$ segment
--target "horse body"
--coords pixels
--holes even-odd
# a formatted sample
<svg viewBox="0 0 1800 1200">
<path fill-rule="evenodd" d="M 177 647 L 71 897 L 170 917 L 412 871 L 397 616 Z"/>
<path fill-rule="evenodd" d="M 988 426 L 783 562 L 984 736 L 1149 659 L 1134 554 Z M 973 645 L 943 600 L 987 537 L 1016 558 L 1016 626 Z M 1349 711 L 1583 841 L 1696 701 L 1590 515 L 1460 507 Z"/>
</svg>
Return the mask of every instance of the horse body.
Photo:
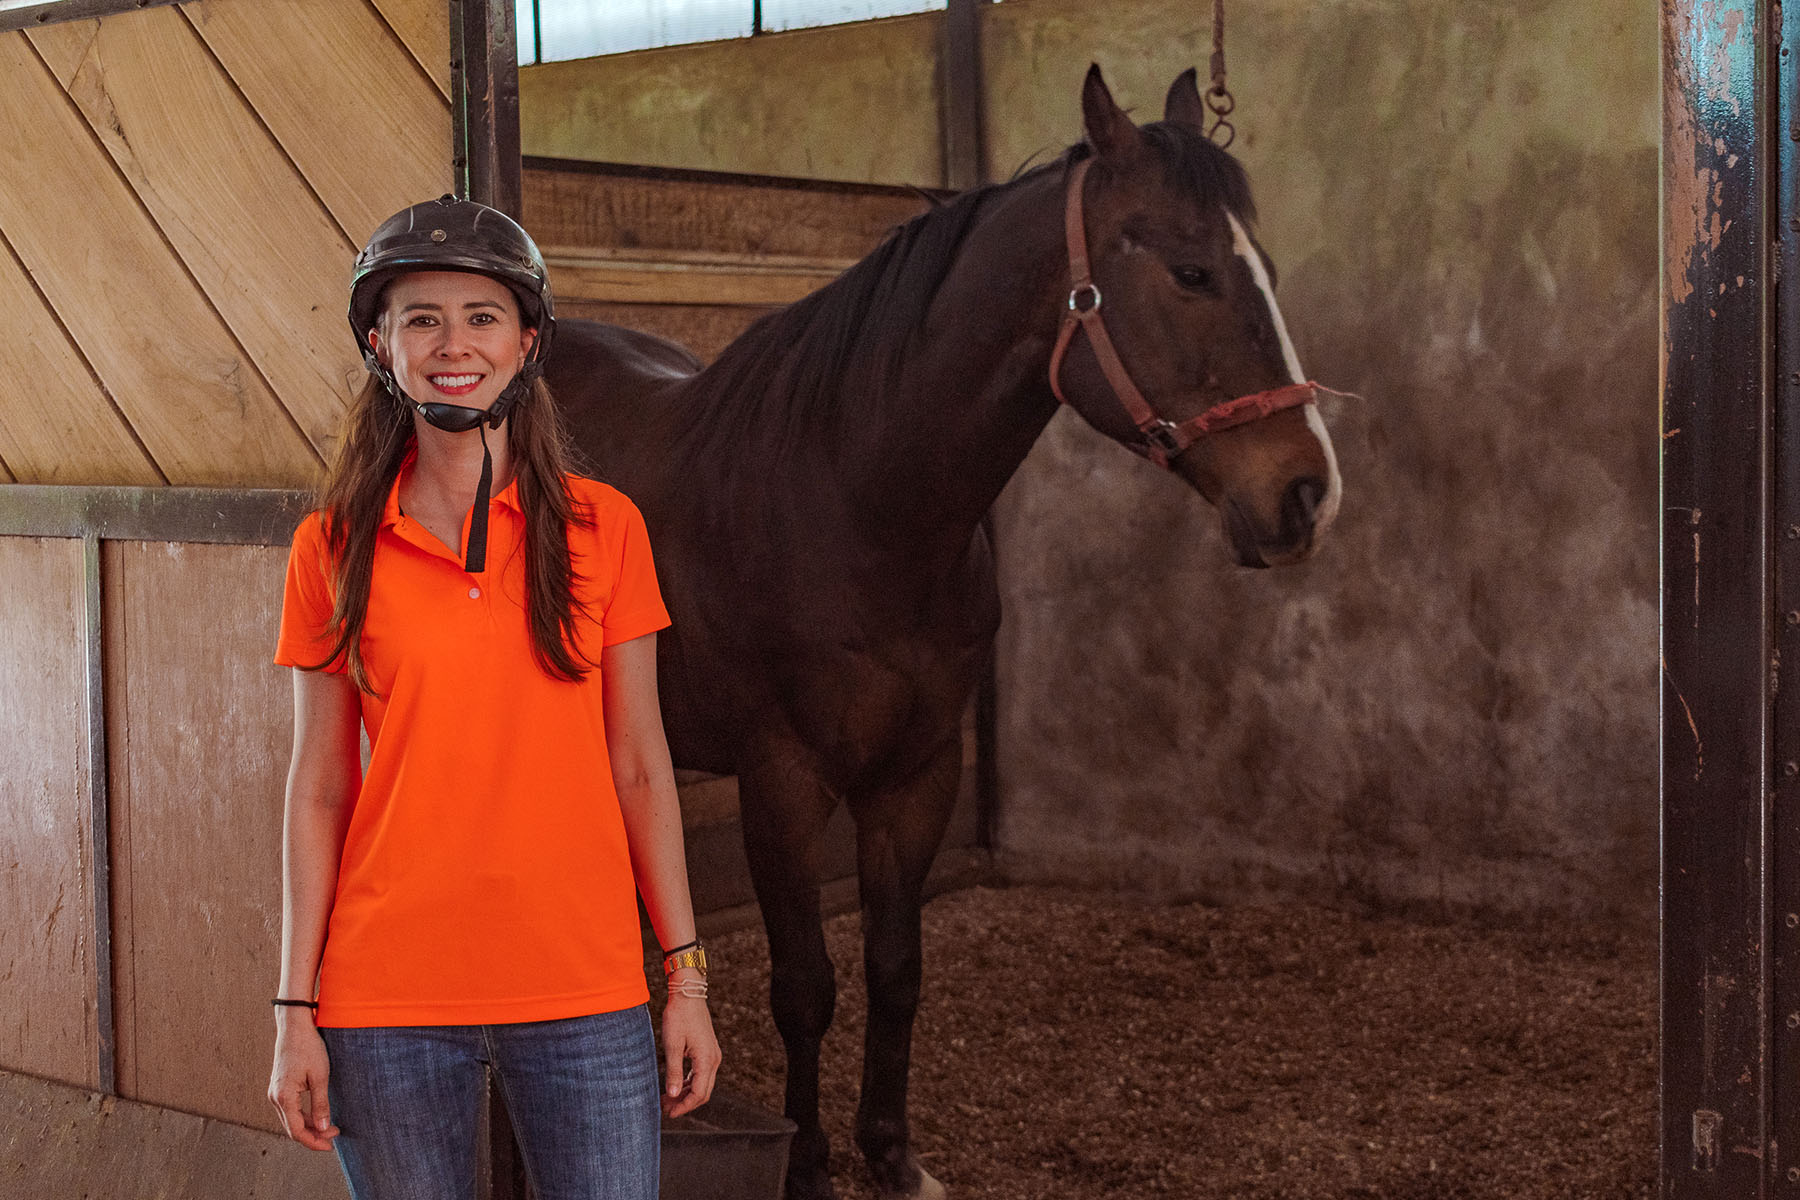
<svg viewBox="0 0 1800 1200">
<path fill-rule="evenodd" d="M 834 1010 L 835 984 L 820 925 L 821 840 L 827 817 L 842 802 L 855 818 L 869 1011 L 857 1139 L 883 1196 L 942 1195 L 911 1153 L 906 1122 L 907 1066 L 921 976 L 920 913 L 923 884 L 955 799 L 961 768 L 960 717 L 990 655 L 1000 616 L 995 574 L 981 520 L 1056 409 L 1046 374 L 1067 294 L 1062 170 L 1054 164 L 1007 184 L 971 192 L 909 223 L 833 285 L 760 321 L 703 370 L 687 352 L 652 336 L 574 320 L 563 325 L 548 376 L 583 458 L 645 511 L 673 624 L 659 640 L 659 690 L 676 765 L 738 775 L 745 845 L 771 946 L 773 1012 L 788 1055 L 786 1112 L 799 1126 L 790 1157 L 789 1195 L 804 1200 L 833 1195 L 818 1108 L 818 1049 Z M 1083 92 L 1090 142 L 1109 182 L 1091 183 L 1096 279 L 1139 334 L 1116 338 L 1147 393 L 1185 407 L 1296 380 L 1272 295 L 1257 316 L 1255 274 L 1231 249 L 1248 193 L 1198 198 L 1114 104 L 1095 70 Z M 1315 418 L 1291 410 L 1200 443 L 1171 465 L 1220 507 L 1241 560 L 1282 561 L 1311 551 L 1322 496 L 1335 505 L 1335 472 Z M 1095 359 L 1072 353 L 1063 384 L 1068 397 L 1099 430 L 1128 442 L 1139 435 L 1109 399 Z M 1185 119 L 1200 106 L 1190 72 L 1172 90 L 1165 139 L 1188 166 L 1224 158 Z M 1148 262 L 1175 256 L 1213 282 L 1190 291 L 1143 298 Z"/>
</svg>

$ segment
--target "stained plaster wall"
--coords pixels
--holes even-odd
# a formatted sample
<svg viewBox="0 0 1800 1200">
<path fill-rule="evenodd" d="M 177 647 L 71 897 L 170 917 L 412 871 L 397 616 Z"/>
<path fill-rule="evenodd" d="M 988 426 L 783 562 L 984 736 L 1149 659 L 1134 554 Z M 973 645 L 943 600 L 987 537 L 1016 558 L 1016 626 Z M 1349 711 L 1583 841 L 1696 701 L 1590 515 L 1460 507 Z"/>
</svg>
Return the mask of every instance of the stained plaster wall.
<svg viewBox="0 0 1800 1200">
<path fill-rule="evenodd" d="M 1328 901 L 1557 911 L 1639 923 L 1654 915 L 1656 800 L 1655 603 L 1657 36 L 1655 8 L 1628 0 L 1241 0 L 1229 6 L 1231 83 L 1239 104 L 1237 153 L 1251 171 L 1289 325 L 1310 375 L 1366 399 L 1325 405 L 1347 486 L 1342 515 L 1320 555 L 1300 567 L 1253 573 L 1231 566 L 1215 513 L 1195 495 L 1065 415 L 1054 421 L 996 511 L 1006 618 L 999 647 L 1000 859 L 1015 877 L 1229 899 L 1292 893 Z M 997 176 L 1079 137 L 1077 85 L 1089 60 L 1101 62 L 1119 99 L 1149 120 L 1176 71 L 1207 60 L 1208 6 L 1152 0 L 1009 0 L 982 12 L 989 166 Z M 759 112 L 790 75 L 764 62 L 740 109 Z M 770 146 L 730 170 L 782 170 L 788 147 Z M 805 64 L 812 34 L 794 34 L 777 44 Z M 891 70 L 892 55 L 870 51 L 868 70 Z"/>
<path fill-rule="evenodd" d="M 710 170 L 882 183 L 936 185 L 941 178 L 936 67 L 940 20 L 929 14 L 526 67 L 520 70 L 522 152 L 535 155 Z"/>
</svg>

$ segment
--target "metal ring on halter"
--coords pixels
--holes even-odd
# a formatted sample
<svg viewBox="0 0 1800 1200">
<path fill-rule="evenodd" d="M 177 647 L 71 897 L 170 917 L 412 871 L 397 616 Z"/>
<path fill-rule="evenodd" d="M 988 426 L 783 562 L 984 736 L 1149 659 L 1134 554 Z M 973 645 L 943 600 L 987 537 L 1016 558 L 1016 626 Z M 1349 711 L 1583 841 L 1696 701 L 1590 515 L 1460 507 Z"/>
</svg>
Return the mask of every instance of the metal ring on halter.
<svg viewBox="0 0 1800 1200">
<path fill-rule="evenodd" d="M 1102 301 L 1101 293 L 1096 284 L 1090 282 L 1072 290 L 1069 295 L 1068 306 L 1071 312 L 1080 313 L 1096 311 L 1100 309 Z M 1084 293 L 1092 293 L 1092 304 L 1086 309 L 1079 307 L 1078 298 Z"/>
</svg>

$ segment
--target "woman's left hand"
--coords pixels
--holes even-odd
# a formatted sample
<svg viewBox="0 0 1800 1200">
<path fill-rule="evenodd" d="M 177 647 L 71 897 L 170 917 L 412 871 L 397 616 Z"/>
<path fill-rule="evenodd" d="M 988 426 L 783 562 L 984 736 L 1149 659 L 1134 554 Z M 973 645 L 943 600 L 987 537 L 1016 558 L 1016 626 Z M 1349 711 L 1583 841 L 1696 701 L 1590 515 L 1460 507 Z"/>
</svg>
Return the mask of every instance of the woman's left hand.
<svg viewBox="0 0 1800 1200">
<path fill-rule="evenodd" d="M 703 1105 L 710 1099 L 722 1058 L 705 1000 L 674 994 L 667 999 L 662 1018 L 662 1040 L 665 1063 L 665 1086 L 661 1099 L 664 1115 L 671 1118 L 683 1115 Z"/>
</svg>

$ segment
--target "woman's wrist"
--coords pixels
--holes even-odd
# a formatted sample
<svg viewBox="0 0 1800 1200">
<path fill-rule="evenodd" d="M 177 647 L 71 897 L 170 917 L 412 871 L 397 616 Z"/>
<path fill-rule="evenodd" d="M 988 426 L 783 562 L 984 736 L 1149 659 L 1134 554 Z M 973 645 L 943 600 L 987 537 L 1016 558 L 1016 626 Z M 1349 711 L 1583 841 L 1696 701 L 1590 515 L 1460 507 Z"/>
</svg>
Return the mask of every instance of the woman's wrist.
<svg viewBox="0 0 1800 1200">
<path fill-rule="evenodd" d="M 666 977 L 668 1002 L 673 1003 L 679 1000 L 696 1000 L 704 1003 L 707 997 L 707 981 L 705 973 L 694 967 L 680 967 Z"/>
<path fill-rule="evenodd" d="M 293 1028 L 316 1029 L 316 1013 L 312 1008 L 279 1006 L 274 1009 L 277 1029 L 283 1031 Z"/>
</svg>

